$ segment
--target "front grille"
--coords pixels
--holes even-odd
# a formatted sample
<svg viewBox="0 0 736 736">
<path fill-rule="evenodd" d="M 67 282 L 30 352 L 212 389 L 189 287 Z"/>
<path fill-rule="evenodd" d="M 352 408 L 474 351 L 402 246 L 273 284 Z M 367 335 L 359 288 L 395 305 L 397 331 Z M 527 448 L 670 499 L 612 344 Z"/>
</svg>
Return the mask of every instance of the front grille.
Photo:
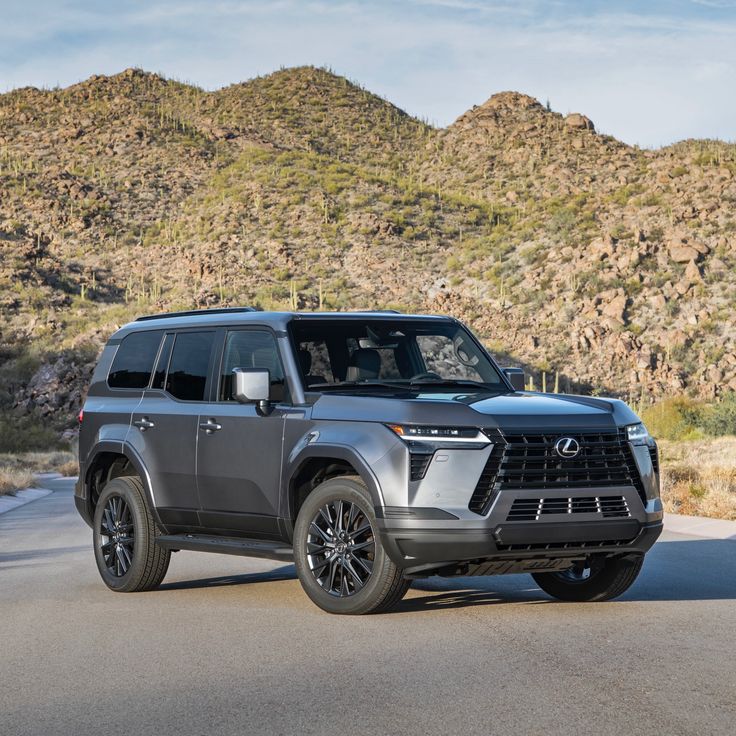
<svg viewBox="0 0 736 736">
<path fill-rule="evenodd" d="M 623 431 L 579 430 L 561 430 L 550 432 L 503 431 L 489 428 L 486 433 L 495 444 L 469 503 L 470 510 L 482 515 L 486 513 L 495 492 L 504 490 L 541 489 L 606 488 L 616 486 L 634 486 L 644 500 L 644 491 L 630 445 Z M 580 443 L 580 452 L 575 458 L 562 458 L 555 452 L 554 444 L 561 437 L 572 437 Z"/>
<path fill-rule="evenodd" d="M 634 541 L 634 539 L 627 539 L 623 540 L 589 541 L 521 544 L 507 544 L 509 545 L 498 544 L 496 549 L 500 552 L 523 551 L 569 550 L 574 549 L 612 547 L 619 547 L 627 545 Z"/>
<path fill-rule="evenodd" d="M 589 514 L 596 514 L 604 518 L 627 518 L 631 516 L 625 498 L 621 496 L 602 497 L 592 496 L 577 496 L 579 497 L 545 498 L 521 498 L 515 499 L 507 516 L 507 521 L 537 521 L 544 516 L 550 515 Z"/>
</svg>

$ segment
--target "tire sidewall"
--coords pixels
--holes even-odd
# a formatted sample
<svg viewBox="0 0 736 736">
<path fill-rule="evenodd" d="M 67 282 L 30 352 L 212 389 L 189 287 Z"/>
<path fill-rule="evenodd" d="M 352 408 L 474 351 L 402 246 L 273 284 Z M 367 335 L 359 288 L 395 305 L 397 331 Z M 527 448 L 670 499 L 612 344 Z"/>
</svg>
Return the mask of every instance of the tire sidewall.
<svg viewBox="0 0 736 736">
<path fill-rule="evenodd" d="M 376 518 L 370 495 L 363 483 L 346 478 L 336 478 L 324 482 L 311 492 L 301 507 L 295 524 L 293 545 L 295 565 L 299 579 L 306 593 L 317 606 L 328 612 L 341 614 L 362 613 L 371 610 L 384 589 L 386 576 L 390 571 L 392 565 L 381 543 L 377 527 Z M 306 543 L 309 525 L 321 506 L 333 500 L 340 499 L 355 503 L 367 517 L 373 529 L 375 542 L 375 555 L 373 571 L 365 587 L 355 594 L 341 598 L 330 594 L 322 588 L 315 578 L 310 568 L 306 552 Z"/>
<path fill-rule="evenodd" d="M 145 573 L 146 563 L 146 556 L 145 551 L 150 543 L 150 515 L 136 488 L 124 477 L 114 479 L 107 484 L 100 495 L 95 510 L 93 532 L 93 544 L 95 558 L 100 575 L 107 586 L 114 591 L 126 592 L 135 588 L 137 583 Z M 105 505 L 112 496 L 119 496 L 124 499 L 130 510 L 133 521 L 135 540 L 133 550 L 133 561 L 128 571 L 123 576 L 118 577 L 110 573 L 106 567 L 101 549 L 100 536 L 100 527 Z"/>
</svg>

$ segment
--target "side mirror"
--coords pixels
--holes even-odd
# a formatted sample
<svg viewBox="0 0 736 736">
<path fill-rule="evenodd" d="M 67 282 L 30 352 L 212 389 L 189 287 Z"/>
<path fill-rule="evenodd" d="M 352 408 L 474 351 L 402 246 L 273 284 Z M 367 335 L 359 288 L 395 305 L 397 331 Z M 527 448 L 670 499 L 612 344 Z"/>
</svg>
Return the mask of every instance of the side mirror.
<svg viewBox="0 0 736 736">
<path fill-rule="evenodd" d="M 268 413 L 270 398 L 270 374 L 269 370 L 257 369 L 235 368 L 233 372 L 232 397 L 241 404 L 252 403 L 257 403 L 259 410 L 263 413 Z"/>
<path fill-rule="evenodd" d="M 518 391 L 525 391 L 525 375 L 523 369 L 516 367 L 508 367 L 503 369 L 504 374 L 511 384 L 514 389 Z"/>
</svg>

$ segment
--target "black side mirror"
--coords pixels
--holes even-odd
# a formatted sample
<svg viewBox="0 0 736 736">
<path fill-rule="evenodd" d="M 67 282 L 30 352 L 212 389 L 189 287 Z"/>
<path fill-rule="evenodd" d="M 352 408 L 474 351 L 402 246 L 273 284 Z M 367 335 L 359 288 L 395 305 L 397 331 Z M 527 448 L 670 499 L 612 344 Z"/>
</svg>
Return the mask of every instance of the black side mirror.
<svg viewBox="0 0 736 736">
<path fill-rule="evenodd" d="M 259 413 L 266 414 L 270 411 L 270 371 L 261 369 L 234 368 L 233 373 L 233 383 L 232 394 L 234 399 L 240 403 L 257 403 Z"/>
<path fill-rule="evenodd" d="M 514 389 L 518 391 L 524 391 L 526 383 L 523 369 L 516 367 L 503 368 L 503 373 L 509 381 Z"/>
</svg>

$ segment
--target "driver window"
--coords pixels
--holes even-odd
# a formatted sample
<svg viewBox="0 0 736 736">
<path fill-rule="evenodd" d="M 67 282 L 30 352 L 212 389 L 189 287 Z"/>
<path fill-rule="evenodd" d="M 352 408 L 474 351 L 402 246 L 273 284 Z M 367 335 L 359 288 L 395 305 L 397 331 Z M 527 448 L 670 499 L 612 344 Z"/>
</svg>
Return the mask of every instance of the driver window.
<svg viewBox="0 0 736 736">
<path fill-rule="evenodd" d="M 286 394 L 284 374 L 279 357 L 275 338 L 270 332 L 263 330 L 235 330 L 228 332 L 225 343 L 220 377 L 218 397 L 220 401 L 233 401 L 232 394 L 233 368 L 244 368 L 269 370 L 273 400 L 280 403 L 285 400 Z"/>
</svg>

